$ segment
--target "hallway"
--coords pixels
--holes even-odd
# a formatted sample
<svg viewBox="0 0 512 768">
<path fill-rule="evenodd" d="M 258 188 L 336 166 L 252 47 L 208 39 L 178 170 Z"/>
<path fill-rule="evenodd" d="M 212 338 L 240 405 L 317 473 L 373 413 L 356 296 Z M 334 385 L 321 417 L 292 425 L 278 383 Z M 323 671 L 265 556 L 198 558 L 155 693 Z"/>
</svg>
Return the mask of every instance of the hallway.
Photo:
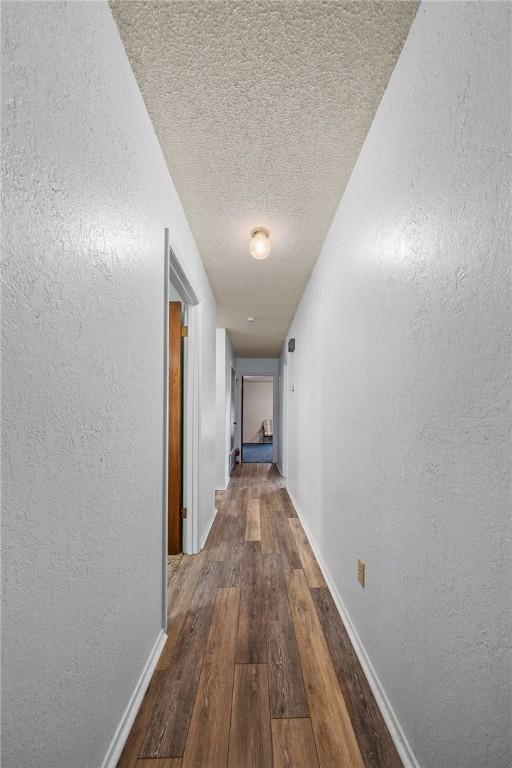
<svg viewBox="0 0 512 768">
<path fill-rule="evenodd" d="M 510 218 L 512 165 L 512 0 L 172 0 L 7 0 L 2 3 L 2 573 L 1 768 L 512 768 L 512 513 L 512 331 Z"/>
<path fill-rule="evenodd" d="M 275 467 L 269 464 L 238 465 L 226 492 L 218 494 L 218 513 L 203 552 L 195 556 L 185 556 L 170 584 L 168 640 L 119 762 L 118 768 L 271 768 L 400 768 L 400 761 L 289 496 Z"/>
</svg>

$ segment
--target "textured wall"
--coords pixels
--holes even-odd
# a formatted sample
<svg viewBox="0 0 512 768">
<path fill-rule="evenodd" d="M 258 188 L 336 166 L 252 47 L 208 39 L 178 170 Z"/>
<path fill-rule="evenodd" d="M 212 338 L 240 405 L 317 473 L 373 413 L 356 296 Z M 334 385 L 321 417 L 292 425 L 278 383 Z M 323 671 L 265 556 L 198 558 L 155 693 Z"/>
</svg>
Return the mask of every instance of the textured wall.
<svg viewBox="0 0 512 768">
<path fill-rule="evenodd" d="M 201 474 L 202 519 L 208 519 L 213 506 L 214 376 L 215 306 L 198 254 L 106 2 L 3 3 L 3 328 L 3 543 L 3 767 L 8 768 L 98 768 L 161 627 L 161 564 L 163 373 L 164 226 L 169 226 L 175 251 L 182 257 L 200 295 L 203 345 L 201 394 L 204 413 Z"/>
<path fill-rule="evenodd" d="M 219 490 L 225 489 L 226 485 L 226 462 L 225 455 L 226 451 L 225 438 L 226 402 L 226 329 L 217 327 L 216 332 L 216 436 L 215 459 L 215 488 Z"/>
<path fill-rule="evenodd" d="M 198 285 L 201 302 L 196 308 L 198 312 L 199 340 L 199 451 L 198 467 L 199 497 L 197 527 L 197 542 L 199 543 L 211 519 L 215 506 L 215 462 L 216 440 L 216 320 L 216 303 L 194 243 L 194 255 L 197 260 L 195 264 L 196 270 L 190 272 L 194 286 Z M 190 236 L 190 231 L 187 223 L 187 230 Z"/>
<path fill-rule="evenodd" d="M 358 632 L 422 768 L 505 768 L 511 764 L 510 531 L 510 282 L 509 211 L 511 74 L 509 8 L 505 3 L 443 3 L 421 5 L 288 335 L 297 337 L 296 353 L 288 355 L 290 383 L 288 421 L 289 483 Z M 367 587 L 363 592 L 356 581 L 357 556 L 367 560 Z"/>
</svg>

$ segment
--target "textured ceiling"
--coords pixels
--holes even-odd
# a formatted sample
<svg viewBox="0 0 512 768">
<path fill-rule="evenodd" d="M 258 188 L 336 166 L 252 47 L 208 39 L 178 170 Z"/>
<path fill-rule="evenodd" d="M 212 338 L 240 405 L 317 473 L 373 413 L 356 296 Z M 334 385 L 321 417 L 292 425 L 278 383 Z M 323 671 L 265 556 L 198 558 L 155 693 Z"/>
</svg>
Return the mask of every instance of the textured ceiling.
<svg viewBox="0 0 512 768">
<path fill-rule="evenodd" d="M 111 5 L 123 42 L 203 259 L 218 303 L 218 326 L 227 327 L 238 356 L 276 356 L 279 350 L 417 9 L 417 2 L 332 2 L 288 0 L 172 1 L 115 0 Z M 248 249 L 251 228 L 261 225 L 270 229 L 273 254 L 265 262 L 251 259 Z M 248 315 L 257 319 L 249 325 Z"/>
</svg>

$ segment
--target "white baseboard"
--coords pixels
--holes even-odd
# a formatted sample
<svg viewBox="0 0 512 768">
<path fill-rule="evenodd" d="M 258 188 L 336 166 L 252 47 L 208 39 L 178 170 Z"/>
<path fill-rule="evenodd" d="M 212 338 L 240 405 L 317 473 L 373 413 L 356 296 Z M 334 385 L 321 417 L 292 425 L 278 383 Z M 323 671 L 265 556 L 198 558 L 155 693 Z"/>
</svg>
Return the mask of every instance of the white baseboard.
<svg viewBox="0 0 512 768">
<path fill-rule="evenodd" d="M 339 613 L 347 631 L 355 651 L 384 720 L 388 728 L 389 732 L 405 768 L 421 768 L 408 741 L 368 655 L 319 550 L 294 496 L 290 488 L 286 486 L 290 497 L 302 524 Z"/>
<path fill-rule="evenodd" d="M 215 507 L 209 520 L 205 530 L 201 538 L 199 546 L 199 552 L 203 549 L 215 519 L 217 512 L 217 508 Z"/>
<path fill-rule="evenodd" d="M 221 486 L 217 486 L 215 487 L 215 491 L 222 492 L 226 491 L 228 487 L 230 479 L 229 475 L 227 475 L 224 480 L 224 484 Z"/>
<path fill-rule="evenodd" d="M 130 698 L 128 705 L 122 717 L 102 763 L 100 768 L 116 768 L 119 759 L 141 704 L 166 641 L 167 636 L 163 629 L 161 629 L 139 679 Z"/>
</svg>

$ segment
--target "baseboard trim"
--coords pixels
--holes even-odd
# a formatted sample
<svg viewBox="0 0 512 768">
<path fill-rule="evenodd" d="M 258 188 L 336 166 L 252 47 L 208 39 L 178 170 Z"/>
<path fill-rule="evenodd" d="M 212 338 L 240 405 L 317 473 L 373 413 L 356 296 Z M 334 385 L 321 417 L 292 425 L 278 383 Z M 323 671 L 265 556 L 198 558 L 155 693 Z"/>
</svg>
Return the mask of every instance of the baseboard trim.
<svg viewBox="0 0 512 768">
<path fill-rule="evenodd" d="M 100 768 L 116 768 L 119 759 L 145 694 L 167 638 L 166 634 L 162 628 L 156 639 L 152 650 L 145 665 L 141 675 L 131 695 L 130 700 L 113 737 Z"/>
<path fill-rule="evenodd" d="M 221 491 L 219 492 L 225 491 L 227 490 L 230 480 L 230 476 L 231 475 L 227 474 L 224 479 L 224 483 L 221 487 L 217 486 L 215 487 L 215 491 Z"/>
<path fill-rule="evenodd" d="M 203 534 L 200 541 L 199 548 L 199 552 L 203 549 L 209 534 L 214 522 L 217 512 L 216 506 L 213 511 L 209 521 Z"/>
<path fill-rule="evenodd" d="M 331 592 L 337 609 L 341 617 L 374 696 L 377 704 L 386 724 L 393 741 L 405 768 L 421 768 L 408 741 L 369 657 L 346 608 L 316 543 L 292 492 L 287 484 L 286 488 L 310 543 L 326 582 Z"/>
</svg>

